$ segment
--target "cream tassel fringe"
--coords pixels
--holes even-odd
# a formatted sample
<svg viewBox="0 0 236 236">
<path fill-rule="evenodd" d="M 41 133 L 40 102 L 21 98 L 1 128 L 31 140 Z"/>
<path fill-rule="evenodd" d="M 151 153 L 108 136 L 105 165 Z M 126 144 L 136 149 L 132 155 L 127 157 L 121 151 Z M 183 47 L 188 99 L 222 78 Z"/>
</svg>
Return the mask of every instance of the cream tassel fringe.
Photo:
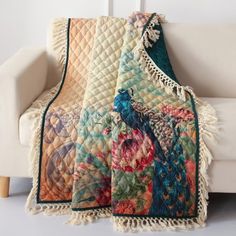
<svg viewBox="0 0 236 236">
<path fill-rule="evenodd" d="M 188 230 L 194 228 L 198 228 L 204 225 L 200 225 L 198 221 L 193 219 L 174 219 L 158 218 L 150 217 L 146 218 L 142 217 L 114 217 L 113 215 L 114 228 L 115 230 L 123 232 L 133 232 L 131 233 L 146 231 L 161 231 L 165 230 L 169 231 L 184 230 Z"/>
<path fill-rule="evenodd" d="M 195 103 L 198 116 L 199 134 L 199 177 L 198 175 L 199 182 L 198 195 L 199 199 L 198 204 L 198 216 L 194 218 L 184 219 L 159 218 L 151 217 L 121 217 L 113 216 L 114 228 L 119 231 L 126 232 L 148 231 L 169 230 L 184 230 L 201 227 L 205 226 L 205 222 L 207 217 L 208 181 L 207 169 L 211 162 L 212 158 L 210 151 L 207 147 L 204 138 L 210 138 L 213 142 L 215 139 L 214 137 L 218 131 L 217 126 L 217 122 L 216 113 L 213 107 L 197 98 L 191 88 L 182 86 L 172 80 L 160 70 L 148 55 L 146 51 L 143 42 L 140 48 L 140 43 L 136 49 L 136 53 L 138 50 L 138 55 L 136 54 L 136 58 L 139 59 L 140 63 L 143 68 L 149 75 L 150 80 L 155 81 L 157 85 L 165 89 L 167 93 L 173 92 L 181 99 L 185 101 L 186 97 L 186 92 L 189 92 L 192 96 Z M 158 16 L 154 19 L 150 23 L 151 27 L 148 27 L 148 35 L 156 36 L 155 40 L 152 36 L 151 40 L 154 41 L 159 38 L 157 33 L 150 34 L 151 28 L 156 24 Z M 143 39 L 147 40 L 148 37 L 144 36 Z M 149 46 L 151 44 L 144 43 Z"/>
<path fill-rule="evenodd" d="M 89 210 L 83 211 L 72 211 L 70 218 L 67 223 L 73 225 L 85 224 L 93 222 L 101 218 L 106 218 L 111 216 L 111 208 L 100 208 L 98 209 Z"/>
<path fill-rule="evenodd" d="M 65 64 L 66 59 L 67 43 L 67 35 L 68 19 L 66 18 L 57 18 L 59 19 L 55 19 L 52 21 L 48 30 L 47 49 L 49 53 L 52 57 L 59 68 L 59 71 L 62 72 Z"/>
<path fill-rule="evenodd" d="M 155 25 L 166 22 L 165 17 L 161 15 L 159 16 L 157 15 L 156 14 L 150 22 L 142 36 L 140 41 L 137 45 L 134 50 L 134 56 L 140 63 L 141 68 L 148 74 L 149 74 L 149 79 L 157 85 L 164 89 L 169 94 L 173 93 L 177 95 L 181 100 L 185 101 L 185 88 L 174 81 L 160 69 L 150 57 L 149 57 L 147 51 L 146 53 L 146 48 L 150 47 L 159 39 L 159 35 L 160 33 L 158 30 L 154 29 Z"/>
<path fill-rule="evenodd" d="M 32 106 L 38 111 L 34 114 L 39 117 L 35 122 L 35 131 L 31 146 L 31 149 L 29 157 L 31 175 L 33 176 L 33 186 L 31 191 L 28 197 L 25 208 L 28 213 L 35 214 L 42 212 L 47 215 L 60 215 L 67 214 L 71 212 L 70 203 L 44 204 L 39 204 L 36 202 L 38 186 L 39 162 L 40 149 L 41 131 L 41 124 L 44 112 L 46 108 L 49 103 L 55 96 L 59 90 L 61 82 L 54 87 L 44 94 L 41 98 L 37 99 Z M 52 25 L 51 33 L 52 32 L 50 44 L 49 49 L 59 63 L 60 64 L 60 68 L 64 70 L 63 75 L 65 72 L 66 52 L 67 48 L 67 34 L 68 20 L 63 18 L 55 21 Z"/>
</svg>

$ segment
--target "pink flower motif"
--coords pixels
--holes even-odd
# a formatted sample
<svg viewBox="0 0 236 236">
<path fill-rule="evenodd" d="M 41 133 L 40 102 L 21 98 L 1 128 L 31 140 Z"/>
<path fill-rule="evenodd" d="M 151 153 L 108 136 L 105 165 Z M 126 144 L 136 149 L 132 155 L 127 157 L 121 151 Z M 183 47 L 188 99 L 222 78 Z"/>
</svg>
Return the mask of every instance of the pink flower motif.
<svg viewBox="0 0 236 236">
<path fill-rule="evenodd" d="M 169 115 L 176 118 L 178 122 L 179 121 L 187 121 L 192 120 L 194 119 L 194 115 L 193 112 L 184 108 L 176 107 L 169 105 L 165 105 L 161 107 L 161 112 L 165 114 Z"/>
<path fill-rule="evenodd" d="M 147 13 L 138 12 L 134 12 L 130 17 L 129 15 L 128 22 L 131 24 L 135 24 L 133 25 L 137 28 L 143 28 L 146 24 L 147 23 L 149 18 L 150 18 L 151 14 Z"/>
<path fill-rule="evenodd" d="M 111 181 L 110 177 L 103 177 L 101 182 L 100 185 L 101 185 L 99 189 L 97 190 L 96 195 L 96 202 L 101 206 L 106 205 L 110 205 L 111 203 Z"/>
<path fill-rule="evenodd" d="M 135 213 L 135 205 L 132 201 L 128 200 L 122 200 L 124 201 L 119 201 L 116 205 L 115 203 L 114 209 L 114 213 L 119 214 L 131 214 Z"/>
<path fill-rule="evenodd" d="M 104 135 L 108 135 L 111 131 L 111 129 L 109 128 L 105 128 L 102 133 Z"/>
<path fill-rule="evenodd" d="M 140 130 L 132 130 L 132 133 L 126 134 L 120 133 L 118 137 L 118 141 L 116 142 L 113 141 L 112 152 L 113 159 L 112 160 L 112 167 L 115 169 L 121 170 L 129 172 L 138 171 L 142 171 L 148 166 L 149 166 L 153 163 L 154 155 L 154 146 L 151 140 L 148 136 L 143 134 Z"/>
</svg>

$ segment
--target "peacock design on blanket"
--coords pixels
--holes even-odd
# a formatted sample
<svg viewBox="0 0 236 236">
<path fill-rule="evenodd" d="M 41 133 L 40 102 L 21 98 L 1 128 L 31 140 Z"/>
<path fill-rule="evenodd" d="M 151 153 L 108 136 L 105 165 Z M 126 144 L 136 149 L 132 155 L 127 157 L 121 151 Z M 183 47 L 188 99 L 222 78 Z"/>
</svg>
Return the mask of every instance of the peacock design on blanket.
<svg viewBox="0 0 236 236">
<path fill-rule="evenodd" d="M 152 199 L 151 206 L 149 209 L 148 215 L 166 216 L 183 216 L 187 214 L 189 210 L 189 204 L 185 204 L 190 200 L 190 188 L 186 173 L 185 160 L 183 153 L 183 147 L 179 141 L 180 133 L 176 120 L 169 116 L 160 112 L 156 112 L 155 116 L 151 116 L 147 113 L 143 114 L 137 110 L 135 101 L 130 94 L 131 91 L 120 89 L 118 94 L 115 98 L 114 103 L 114 112 L 119 113 L 122 122 L 123 122 L 131 129 L 142 133 L 143 137 L 147 135 L 150 139 L 154 148 L 152 164 L 154 169 L 152 179 Z M 126 148 L 129 152 L 129 146 L 136 140 L 129 137 L 123 144 Z M 129 169 L 124 169 L 124 172 L 129 172 Z M 122 155 L 123 151 L 119 153 Z"/>
</svg>

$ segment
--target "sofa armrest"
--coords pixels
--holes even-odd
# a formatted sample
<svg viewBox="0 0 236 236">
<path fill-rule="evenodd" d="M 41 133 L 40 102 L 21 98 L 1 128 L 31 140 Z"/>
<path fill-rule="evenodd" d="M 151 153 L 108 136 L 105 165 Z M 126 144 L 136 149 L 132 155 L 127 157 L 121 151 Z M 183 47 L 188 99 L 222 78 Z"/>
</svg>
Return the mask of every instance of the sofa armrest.
<svg viewBox="0 0 236 236">
<path fill-rule="evenodd" d="M 10 161 L 12 155 L 17 156 L 16 149 L 20 146 L 19 137 L 19 118 L 20 116 L 44 90 L 47 78 L 47 74 L 48 60 L 46 51 L 42 49 L 30 48 L 22 49 L 2 65 L 0 67 L 0 138 L 0 152 L 5 154 L 0 156 L 0 165 L 7 162 L 15 163 L 12 160 Z M 11 150 L 15 148 L 14 152 Z"/>
<path fill-rule="evenodd" d="M 47 75 L 47 69 L 48 65 L 47 60 L 47 52 L 41 49 L 32 48 L 28 48 L 19 50 L 16 54 L 2 65 L 0 67 L 0 97 L 1 95 L 0 104 L 1 104 L 0 109 L 2 110 L 1 114 L 5 113 L 11 109 L 11 115 L 15 114 L 17 119 L 31 104 L 37 97 L 41 94 L 45 87 Z M 3 110 L 1 109 L 6 108 Z"/>
</svg>

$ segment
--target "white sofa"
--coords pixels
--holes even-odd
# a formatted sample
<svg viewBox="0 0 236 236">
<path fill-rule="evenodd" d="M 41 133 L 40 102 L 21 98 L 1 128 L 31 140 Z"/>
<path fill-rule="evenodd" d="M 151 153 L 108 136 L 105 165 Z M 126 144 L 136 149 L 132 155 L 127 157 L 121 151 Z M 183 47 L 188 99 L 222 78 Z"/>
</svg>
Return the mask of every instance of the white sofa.
<svg viewBox="0 0 236 236">
<path fill-rule="evenodd" d="M 234 151 L 234 144 L 236 147 L 236 121 L 235 123 L 236 112 L 236 25 L 204 25 L 174 24 L 168 23 L 163 26 L 168 50 L 174 70 L 180 82 L 185 85 L 189 85 L 194 88 L 197 95 L 202 97 L 215 107 L 219 119 L 220 131 L 215 145 L 210 144 L 214 159 L 209 170 L 210 182 L 209 191 L 214 192 L 236 192 L 236 155 Z M 31 177 L 29 173 L 29 163 L 28 159 L 31 139 L 33 131 L 32 125 L 35 117 L 29 116 L 29 113 L 25 112 L 31 105 L 34 100 L 46 89 L 50 88 L 58 82 L 59 78 L 59 73 L 53 63 L 54 59 L 48 54 L 46 49 L 21 49 L 17 54 L 0 66 L 0 154 L 0 196 L 4 197 L 8 196 L 10 177 Z"/>
</svg>

